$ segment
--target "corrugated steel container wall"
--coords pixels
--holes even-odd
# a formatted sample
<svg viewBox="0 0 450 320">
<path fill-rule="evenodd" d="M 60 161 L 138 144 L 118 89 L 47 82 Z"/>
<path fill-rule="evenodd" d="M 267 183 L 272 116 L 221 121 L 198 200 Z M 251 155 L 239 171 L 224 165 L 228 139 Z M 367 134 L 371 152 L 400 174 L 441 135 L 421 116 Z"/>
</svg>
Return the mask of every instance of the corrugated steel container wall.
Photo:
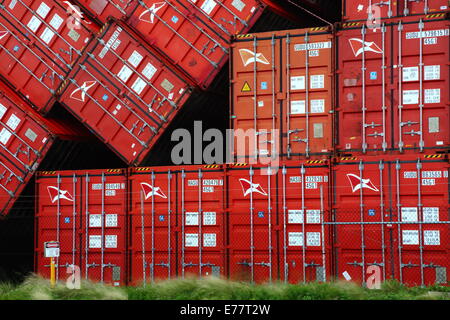
<svg viewBox="0 0 450 320">
<path fill-rule="evenodd" d="M 147 46 L 142 43 L 131 30 L 119 22 L 113 21 L 104 27 L 104 29 L 97 41 L 89 49 L 89 53 L 80 61 L 79 66 L 71 75 L 65 86 L 60 93 L 59 101 L 128 164 L 137 165 L 147 156 L 151 148 L 175 115 L 189 97 L 192 91 L 192 86 L 168 66 Z"/>
<path fill-rule="evenodd" d="M 0 145 L 1 149 L 0 158 L 1 175 L 0 182 L 0 215 L 7 214 L 12 205 L 32 176 L 34 172 L 42 161 L 53 144 L 58 137 L 69 139 L 77 136 L 78 132 L 67 123 L 62 127 L 56 123 L 43 118 L 16 94 L 11 91 L 4 83 L 0 82 Z"/>
<path fill-rule="evenodd" d="M 411 16 L 400 20 L 385 20 L 383 28 L 378 28 L 375 32 L 366 28 L 362 22 L 337 32 L 338 49 L 337 53 L 338 69 L 337 75 L 338 91 L 336 150 L 340 152 L 377 152 L 381 153 L 394 150 L 417 152 L 427 149 L 449 149 L 450 139 L 448 103 L 448 88 L 449 34 L 449 24 L 447 20 L 436 20 L 424 18 L 423 26 Z M 418 38 L 420 27 L 424 36 Z"/>
<path fill-rule="evenodd" d="M 97 21 L 101 24 L 105 24 L 109 17 L 113 17 L 119 20 L 123 19 L 129 15 L 134 9 L 137 5 L 139 1 L 135 0 L 129 0 L 125 1 L 121 0 L 74 0 L 73 3 L 82 7 L 88 15 Z"/>
<path fill-rule="evenodd" d="M 244 164 L 229 165 L 226 175 L 228 195 L 227 206 L 229 212 L 227 233 L 229 250 L 228 249 L 229 278 L 233 280 L 245 280 L 259 283 L 276 280 L 278 276 L 278 267 L 277 254 L 278 250 L 277 213 L 277 179 L 275 174 L 266 175 L 262 172 L 267 172 L 267 168 L 254 167 Z"/>
<path fill-rule="evenodd" d="M 135 284 L 178 277 L 215 275 L 216 276 L 226 276 L 225 241 L 225 203 L 224 172 L 222 166 L 187 166 L 183 167 L 158 167 L 130 169 L 131 219 L 131 283 Z"/>
<path fill-rule="evenodd" d="M 374 18 L 378 17 L 382 19 L 410 15 L 416 15 L 433 14 L 439 12 L 448 11 L 450 7 L 450 2 L 447 0 L 421 1 L 401 0 L 374 1 L 373 0 L 342 0 L 342 21 L 359 20 L 365 20 L 369 21 L 369 13 L 371 12 Z M 372 11 L 370 9 L 372 5 Z"/>
<path fill-rule="evenodd" d="M 80 20 L 72 16 L 67 17 L 67 8 L 57 1 L 26 0 L 12 1 L 3 1 L 0 10 L 0 58 L 2 62 L 0 69 L 0 76 L 6 81 L 36 108 L 42 113 L 46 113 L 52 106 L 54 102 L 54 94 L 81 56 L 85 48 L 94 37 L 94 33 L 98 31 L 98 26 L 86 19 Z M 66 0 L 67 6 L 71 4 Z"/>
<path fill-rule="evenodd" d="M 447 158 L 442 155 L 403 155 L 401 156 L 386 156 L 382 159 L 372 156 L 338 158 L 337 163 L 333 165 L 333 186 L 335 194 L 333 200 L 333 237 L 335 273 L 338 279 L 343 279 L 366 283 L 372 273 L 367 267 L 379 266 L 381 280 L 395 279 L 410 286 L 442 284 L 447 284 L 450 266 L 448 258 L 450 246 L 448 219 L 449 209 L 449 184 L 448 177 L 450 166 Z"/>
<path fill-rule="evenodd" d="M 127 179 L 126 170 L 118 169 L 106 170 L 43 172 L 38 173 L 36 180 L 36 216 L 35 271 L 45 277 L 49 277 L 50 271 L 50 259 L 44 257 L 44 243 L 48 241 L 60 241 L 60 257 L 56 259 L 56 277 L 64 280 L 72 265 L 80 266 L 81 278 L 117 286 L 126 284 L 127 261 L 126 257 L 127 231 Z"/>
<path fill-rule="evenodd" d="M 249 136 L 254 148 L 248 143 L 245 148 L 236 141 L 234 152 L 238 160 L 243 161 L 248 157 L 258 155 L 262 157 L 281 155 L 285 158 L 326 155 L 333 152 L 333 119 L 334 99 L 333 90 L 334 86 L 333 75 L 333 35 L 324 28 L 293 30 L 237 36 L 232 48 L 231 79 L 231 125 L 232 129 L 254 130 Z"/>
<path fill-rule="evenodd" d="M 324 223 L 329 222 L 330 212 L 329 203 L 329 189 L 331 185 L 330 168 L 328 162 L 324 160 L 312 160 L 310 161 L 289 161 L 279 168 L 277 185 L 278 189 L 278 222 L 280 231 L 279 236 L 280 250 L 279 255 L 280 279 L 290 283 L 311 282 L 318 281 L 323 282 L 331 280 L 331 257 L 330 226 Z"/>
</svg>

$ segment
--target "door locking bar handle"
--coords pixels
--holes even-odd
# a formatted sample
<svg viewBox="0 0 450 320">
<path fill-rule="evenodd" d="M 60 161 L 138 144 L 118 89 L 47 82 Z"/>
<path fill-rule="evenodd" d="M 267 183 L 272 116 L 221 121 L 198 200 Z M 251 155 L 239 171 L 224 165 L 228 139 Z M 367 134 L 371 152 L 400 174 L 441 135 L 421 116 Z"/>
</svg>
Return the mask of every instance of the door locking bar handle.
<svg viewBox="0 0 450 320">
<path fill-rule="evenodd" d="M 346 264 L 350 265 L 363 267 L 361 266 L 363 266 L 362 262 L 358 262 L 354 261 L 355 262 L 349 262 Z"/>
</svg>

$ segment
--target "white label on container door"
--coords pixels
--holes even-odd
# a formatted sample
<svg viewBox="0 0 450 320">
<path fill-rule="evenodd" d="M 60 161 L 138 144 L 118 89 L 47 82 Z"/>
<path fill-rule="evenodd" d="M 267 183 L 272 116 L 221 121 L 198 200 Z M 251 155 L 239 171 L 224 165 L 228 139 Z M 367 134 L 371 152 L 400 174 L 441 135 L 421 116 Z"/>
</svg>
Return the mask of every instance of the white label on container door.
<svg viewBox="0 0 450 320">
<path fill-rule="evenodd" d="M 89 238 L 89 248 L 101 248 L 102 246 L 102 237 L 99 235 L 90 235 Z"/>
<path fill-rule="evenodd" d="M 121 69 L 117 75 L 122 81 L 126 83 L 130 77 L 132 75 L 133 71 L 125 65 L 121 68 Z"/>
<path fill-rule="evenodd" d="M 200 7 L 203 11 L 209 15 L 210 15 L 214 8 L 215 8 L 217 4 L 215 0 L 205 0 L 201 7 Z"/>
<path fill-rule="evenodd" d="M 439 220 L 439 208 L 437 207 L 424 207 L 423 210 L 423 221 L 426 222 L 438 222 Z"/>
<path fill-rule="evenodd" d="M 55 34 L 55 33 L 48 28 L 45 28 L 45 29 L 41 36 L 39 37 L 47 44 L 49 44 L 51 40 Z"/>
<path fill-rule="evenodd" d="M 2 119 L 7 110 L 7 108 L 3 105 L 0 103 L 0 120 Z"/>
<path fill-rule="evenodd" d="M 291 77 L 291 90 L 305 90 L 305 76 L 293 76 L 295 77 Z"/>
<path fill-rule="evenodd" d="M 37 134 L 31 129 L 29 127 L 25 133 L 25 136 L 33 142 L 36 140 L 37 136 Z"/>
<path fill-rule="evenodd" d="M 438 38 L 434 37 L 435 38 L 425 38 L 424 41 L 424 45 L 434 45 L 438 43 Z"/>
<path fill-rule="evenodd" d="M 45 19 L 50 11 L 50 8 L 46 3 L 42 2 L 36 11 L 36 13 L 40 15 L 41 17 Z"/>
<path fill-rule="evenodd" d="M 188 234 L 185 234 L 185 247 L 198 247 L 198 242 L 199 244 L 198 238 L 198 234 L 194 233 L 195 234 L 190 233 L 186 233 Z"/>
<path fill-rule="evenodd" d="M 324 88 L 324 82 L 325 76 L 323 75 L 312 75 L 310 79 L 310 88 L 313 89 L 319 89 Z"/>
<path fill-rule="evenodd" d="M 419 243 L 419 231 L 417 230 L 402 230 L 402 243 L 405 245 L 418 245 Z"/>
<path fill-rule="evenodd" d="M 8 120 L 6 124 L 9 127 L 13 130 L 17 130 L 16 129 L 22 120 L 15 115 L 13 113 Z"/>
<path fill-rule="evenodd" d="M 99 54 L 99 56 L 102 60 L 104 57 L 111 47 L 115 43 L 119 36 L 122 31 L 122 28 L 118 27 L 116 30 L 107 42 L 102 50 Z"/>
<path fill-rule="evenodd" d="M 440 78 L 440 65 L 431 65 L 429 66 L 425 66 L 424 69 L 424 80 L 439 80 Z"/>
<path fill-rule="evenodd" d="M 106 235 L 105 238 L 105 248 L 117 248 L 117 235 Z"/>
<path fill-rule="evenodd" d="M 154 76 L 157 71 L 157 67 L 156 69 L 151 63 L 148 63 L 144 69 L 143 68 L 142 74 L 149 80 Z"/>
<path fill-rule="evenodd" d="M 321 211 L 319 210 L 307 210 L 306 213 L 307 216 L 306 221 L 308 223 L 312 223 L 310 224 L 316 223 L 320 223 L 321 221 Z"/>
<path fill-rule="evenodd" d="M 418 81 L 419 79 L 419 68 L 417 67 L 405 67 L 402 72 L 403 74 L 403 81 Z"/>
<path fill-rule="evenodd" d="M 418 104 L 419 102 L 419 90 L 404 90 L 403 93 L 403 103 L 404 105 L 411 104 Z"/>
<path fill-rule="evenodd" d="M 301 210 L 288 210 L 288 223 L 292 224 L 299 223 L 303 223 L 303 211 Z"/>
<path fill-rule="evenodd" d="M 204 212 L 203 215 L 203 225 L 216 225 L 216 212 Z"/>
<path fill-rule="evenodd" d="M 116 214 L 107 214 L 105 217 L 105 223 L 106 227 L 117 227 L 118 225 L 118 215 Z"/>
<path fill-rule="evenodd" d="M 422 185 L 425 186 L 432 186 L 436 185 L 436 183 L 435 179 L 422 179 Z"/>
<path fill-rule="evenodd" d="M 442 178 L 442 172 L 440 171 L 422 171 L 421 176 L 423 178 Z"/>
<path fill-rule="evenodd" d="M 320 246 L 321 244 L 321 238 L 320 232 L 307 232 L 307 246 Z"/>
<path fill-rule="evenodd" d="M 417 39 L 421 37 L 425 38 L 432 37 L 438 37 L 447 36 L 448 38 L 449 34 L 450 34 L 449 29 L 442 29 L 438 30 L 430 30 L 419 32 L 410 32 L 406 33 L 406 39 Z"/>
<path fill-rule="evenodd" d="M 291 114 L 305 114 L 305 109 L 306 105 L 305 104 L 305 100 L 300 100 L 296 101 L 291 101 Z"/>
<path fill-rule="evenodd" d="M 102 223 L 102 218 L 101 214 L 90 214 L 89 217 L 89 227 L 101 227 Z"/>
<path fill-rule="evenodd" d="M 186 212 L 186 225 L 198 225 L 199 223 L 199 213 L 197 212 Z"/>
<path fill-rule="evenodd" d="M 312 57 L 318 57 L 320 55 L 319 50 L 310 50 L 309 52 L 309 56 Z"/>
<path fill-rule="evenodd" d="M 438 230 L 425 230 L 424 233 L 424 245 L 440 245 L 440 231 Z"/>
<path fill-rule="evenodd" d="M 440 89 L 425 89 L 425 103 L 440 103 Z"/>
<path fill-rule="evenodd" d="M 401 221 L 404 222 L 417 222 L 418 220 L 418 211 L 417 207 L 402 207 L 401 210 Z"/>
<path fill-rule="evenodd" d="M 242 0 L 233 0 L 232 5 L 233 6 L 240 12 L 242 12 L 246 5 Z"/>
<path fill-rule="evenodd" d="M 14 9 L 15 5 L 16 7 L 17 1 L 18 0 L 12 0 L 10 3 L 9 7 L 10 9 Z"/>
<path fill-rule="evenodd" d="M 135 51 L 134 51 L 129 58 L 128 61 L 134 68 L 137 68 L 139 64 L 140 64 L 143 59 L 143 57 L 139 52 Z"/>
<path fill-rule="evenodd" d="M 141 78 L 139 76 L 131 87 L 138 95 L 140 95 L 146 86 L 146 84 L 144 80 Z"/>
<path fill-rule="evenodd" d="M 35 33 L 41 24 L 41 22 L 37 17 L 33 16 L 30 20 L 27 26 L 33 33 Z"/>
<path fill-rule="evenodd" d="M 289 232 L 288 235 L 288 245 L 291 246 L 303 246 L 303 233 L 301 232 Z"/>
<path fill-rule="evenodd" d="M 161 87 L 165 89 L 166 91 L 170 93 L 174 88 L 175 87 L 169 80 L 165 79 L 161 82 Z"/>
<path fill-rule="evenodd" d="M 345 270 L 342 274 L 347 281 L 350 281 L 352 279 L 348 272 L 346 271 Z"/>
<path fill-rule="evenodd" d="M 330 41 L 326 42 L 322 42 L 303 44 L 298 44 L 294 45 L 294 51 L 316 50 L 321 49 L 327 49 L 332 48 L 332 42 Z"/>
<path fill-rule="evenodd" d="M 6 128 L 3 128 L 0 133 L 0 142 L 4 145 L 6 145 L 7 144 L 9 140 L 12 135 Z"/>
<path fill-rule="evenodd" d="M 57 32 L 59 28 L 60 28 L 64 21 L 64 19 L 57 14 L 55 14 L 52 18 L 49 24 L 50 24 L 50 26 L 54 28 Z"/>
<path fill-rule="evenodd" d="M 310 107 L 311 113 L 324 113 L 325 111 L 325 100 L 323 99 L 319 99 L 317 100 L 311 100 L 310 103 Z"/>
<path fill-rule="evenodd" d="M 216 234 L 214 233 L 206 233 L 204 234 L 203 235 L 203 246 L 206 247 L 216 247 Z"/>
<path fill-rule="evenodd" d="M 417 179 L 417 172 L 415 171 L 405 171 L 404 174 L 404 178 L 413 179 Z"/>
</svg>

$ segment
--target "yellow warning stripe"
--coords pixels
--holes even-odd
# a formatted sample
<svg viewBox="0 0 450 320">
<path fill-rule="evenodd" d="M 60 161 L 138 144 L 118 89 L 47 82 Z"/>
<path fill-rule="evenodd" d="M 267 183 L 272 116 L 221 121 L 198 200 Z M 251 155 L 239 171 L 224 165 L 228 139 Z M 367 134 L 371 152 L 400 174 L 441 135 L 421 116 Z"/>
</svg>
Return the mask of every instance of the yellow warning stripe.
<svg viewBox="0 0 450 320">
<path fill-rule="evenodd" d="M 205 165 L 204 168 L 220 168 L 220 165 Z"/>
<path fill-rule="evenodd" d="M 342 161 L 358 160 L 357 159 L 357 157 L 343 157 L 339 159 Z"/>
<path fill-rule="evenodd" d="M 67 84 L 69 79 L 65 79 L 60 86 L 56 92 L 56 94 L 57 96 L 61 94 L 62 90 L 63 91 Z"/>
<path fill-rule="evenodd" d="M 428 18 L 436 18 L 445 17 L 446 13 L 440 13 L 438 14 L 429 14 L 424 17 Z"/>
<path fill-rule="evenodd" d="M 41 171 L 40 174 L 45 175 L 51 175 L 56 174 L 56 171 Z"/>
<path fill-rule="evenodd" d="M 235 36 L 237 37 L 235 38 L 239 39 L 246 38 L 250 38 L 254 36 L 251 34 L 240 34 Z"/>
<path fill-rule="evenodd" d="M 432 155 L 424 155 L 424 158 L 428 158 L 426 159 L 433 158 L 442 158 L 442 155 L 438 154 L 434 154 Z"/>
<path fill-rule="evenodd" d="M 326 30 L 329 28 L 327 27 L 315 27 L 313 28 L 308 29 L 311 31 L 317 31 Z"/>
<path fill-rule="evenodd" d="M 140 167 L 142 168 L 137 168 L 134 170 L 142 172 L 143 171 L 150 171 L 154 169 L 150 167 Z"/>
<path fill-rule="evenodd" d="M 322 160 L 309 160 L 305 162 L 308 164 L 316 164 L 323 163 L 326 161 Z"/>
<path fill-rule="evenodd" d="M 246 163 L 235 163 L 233 164 L 232 165 L 232 166 L 237 167 L 243 167 L 249 165 Z"/>
<path fill-rule="evenodd" d="M 106 171 L 106 172 L 111 173 L 118 173 L 122 171 L 122 169 L 109 169 L 107 170 Z"/>
<path fill-rule="evenodd" d="M 343 23 L 342 26 L 345 27 L 359 26 L 362 24 L 359 22 L 349 22 L 347 23 Z"/>
</svg>

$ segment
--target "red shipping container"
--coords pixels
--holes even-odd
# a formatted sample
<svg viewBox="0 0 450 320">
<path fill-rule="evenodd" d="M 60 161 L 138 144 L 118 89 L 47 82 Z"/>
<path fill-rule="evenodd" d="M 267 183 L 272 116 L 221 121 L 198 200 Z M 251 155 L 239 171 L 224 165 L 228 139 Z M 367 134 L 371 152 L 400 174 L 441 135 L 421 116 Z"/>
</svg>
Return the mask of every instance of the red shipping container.
<svg viewBox="0 0 450 320">
<path fill-rule="evenodd" d="M 277 222 L 277 174 L 267 174 L 269 169 L 243 164 L 229 165 L 226 173 L 227 181 L 229 215 L 228 220 L 228 242 L 229 278 L 233 280 L 243 280 L 260 283 L 274 281 L 278 278 L 277 243 L 277 234 L 276 230 Z"/>
<path fill-rule="evenodd" d="M 265 6 L 258 0 L 243 1 L 228 1 L 218 2 L 214 0 L 207 0 L 200 4 L 194 5 L 196 1 L 166 1 L 162 2 L 154 0 L 140 3 L 127 22 L 142 35 L 145 40 L 150 43 L 178 67 L 199 86 L 206 90 L 228 59 L 229 48 L 232 35 L 248 31 L 262 13 Z M 230 22 L 233 28 L 227 23 Z"/>
<path fill-rule="evenodd" d="M 278 221 L 280 232 L 279 236 L 280 250 L 279 255 L 280 279 L 290 283 L 319 281 L 323 282 L 331 280 L 331 246 L 328 223 L 330 214 L 329 207 L 329 191 L 331 186 L 330 167 L 326 160 L 299 161 L 288 162 L 279 169 L 278 178 L 278 200 L 279 208 Z"/>
<path fill-rule="evenodd" d="M 44 242 L 58 241 L 60 245 L 60 256 L 56 260 L 56 278 L 62 280 L 68 278 L 74 265 L 80 268 L 78 273 L 82 278 L 117 286 L 126 284 L 127 262 L 127 179 L 126 170 L 118 169 L 110 170 L 69 171 L 53 172 L 38 172 L 36 179 L 36 220 L 35 271 L 46 278 L 50 276 L 50 259 L 44 257 Z"/>
<path fill-rule="evenodd" d="M 127 1 L 119 0 L 74 0 L 73 2 L 80 6 L 94 19 L 100 24 L 106 24 L 108 17 L 113 17 L 119 20 L 124 18 L 128 16 L 135 8 L 139 1 L 137 0 L 125 0 Z"/>
<path fill-rule="evenodd" d="M 52 120 L 43 118 L 16 94 L 9 89 L 4 83 L 0 82 L 0 144 L 1 148 L 0 159 L 0 215 L 6 215 L 16 199 L 31 178 L 33 174 L 53 144 L 58 138 L 70 140 L 77 139 L 82 135 L 74 126 L 67 122 L 60 124 Z"/>
<path fill-rule="evenodd" d="M 281 31 L 238 36 L 232 47 L 231 80 L 231 126 L 234 130 L 241 129 L 245 131 L 250 142 L 243 144 L 236 138 L 234 152 L 239 162 L 248 157 L 267 157 L 282 156 L 288 158 L 327 155 L 333 151 L 333 119 L 334 99 L 333 90 L 334 86 L 333 75 L 333 35 L 324 28 Z"/>
<path fill-rule="evenodd" d="M 80 61 L 79 66 L 71 75 L 60 93 L 59 101 L 126 162 L 132 165 L 137 165 L 143 161 L 158 138 L 192 93 L 192 86 L 168 66 L 125 26 L 118 22 L 113 22 L 104 27 L 103 32 L 94 44 L 89 47 L 87 55 Z"/>
<path fill-rule="evenodd" d="M 221 166 L 206 166 L 166 167 L 137 168 L 130 171 L 132 237 L 131 254 L 132 259 L 131 276 L 133 284 L 177 277 L 202 276 L 224 276 L 226 272 L 225 245 L 225 206 L 224 172 Z"/>
<path fill-rule="evenodd" d="M 85 48 L 93 38 L 98 29 L 94 23 L 84 19 L 79 19 L 77 15 L 73 14 L 68 17 L 68 11 L 71 4 L 66 0 L 64 5 L 58 1 L 42 0 L 22 0 L 18 1 L 4 1 L 0 10 L 0 59 L 2 63 L 0 67 L 0 76 L 42 113 L 46 113 L 52 106 L 54 102 L 54 94 L 82 55 Z"/>
<path fill-rule="evenodd" d="M 389 0 L 385 1 L 365 0 L 343 0 L 342 3 L 343 21 L 356 20 L 365 20 L 369 21 L 369 13 L 371 13 L 374 19 L 379 18 L 383 19 L 411 15 L 424 15 L 439 12 L 448 11 L 450 5 L 448 0 L 420 0 L 416 1 L 406 0 Z"/>
<path fill-rule="evenodd" d="M 337 35 L 338 82 L 337 135 L 336 150 L 344 152 L 384 152 L 395 150 L 415 152 L 427 149 L 447 149 L 450 145 L 448 102 L 448 68 L 449 24 L 447 20 L 424 19 L 422 27 L 420 22 L 409 17 L 401 20 L 386 20 L 384 25 L 375 32 L 366 28 L 363 23 L 356 23 L 339 31 Z M 421 27 L 423 37 L 418 36 Z"/>
<path fill-rule="evenodd" d="M 449 256 L 450 244 L 448 218 L 449 200 L 448 177 L 450 166 L 447 158 L 441 155 L 403 155 L 401 156 L 386 156 L 382 159 L 372 156 L 340 158 L 333 166 L 334 186 L 335 196 L 333 202 L 333 238 L 335 275 L 340 279 L 366 284 L 372 281 L 374 273 L 379 276 L 379 280 L 395 279 L 404 284 L 412 286 L 423 285 L 446 284 L 450 265 Z"/>
</svg>

